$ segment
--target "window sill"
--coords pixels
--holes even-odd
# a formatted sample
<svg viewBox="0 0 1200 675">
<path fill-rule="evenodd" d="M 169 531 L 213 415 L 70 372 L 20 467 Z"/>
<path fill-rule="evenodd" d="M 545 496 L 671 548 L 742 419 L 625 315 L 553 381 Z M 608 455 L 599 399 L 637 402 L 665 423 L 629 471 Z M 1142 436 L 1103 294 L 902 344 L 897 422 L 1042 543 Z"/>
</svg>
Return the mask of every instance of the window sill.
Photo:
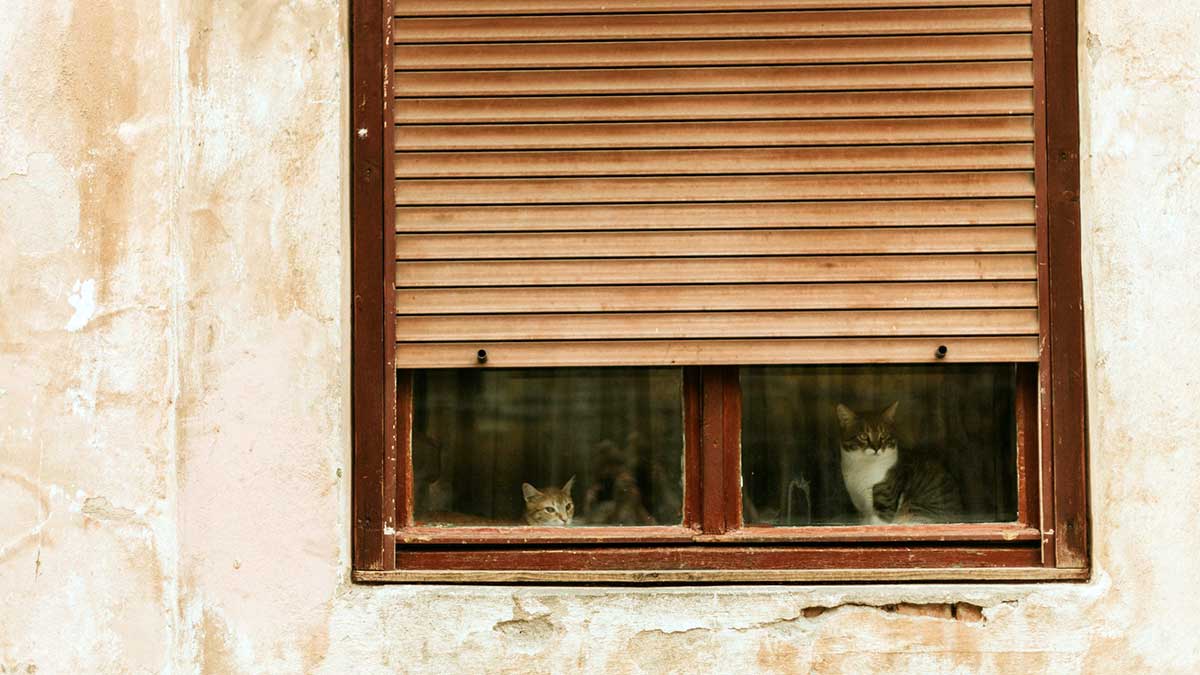
<svg viewBox="0 0 1200 675">
<path fill-rule="evenodd" d="M 684 570 L 546 571 L 414 570 L 373 571 L 357 570 L 352 577 L 356 583 L 464 584 L 647 585 L 737 584 L 819 584 L 917 582 L 976 582 L 980 583 L 1081 582 L 1090 580 L 1090 568 L 1073 569 L 1026 567 L 1022 568 L 953 568 L 865 569 L 777 570 Z"/>
<path fill-rule="evenodd" d="M 396 543 L 403 545 L 444 545 L 465 544 L 488 545 L 563 544 L 606 544 L 727 543 L 774 542 L 791 544 L 921 542 L 941 543 L 952 542 L 1028 542 L 1041 540 L 1041 533 L 1037 528 L 1015 523 L 975 523 L 971 524 L 852 526 L 749 526 L 721 534 L 705 534 L 696 529 L 678 526 L 539 528 L 523 526 L 501 527 L 463 527 L 417 526 L 396 531 Z"/>
</svg>

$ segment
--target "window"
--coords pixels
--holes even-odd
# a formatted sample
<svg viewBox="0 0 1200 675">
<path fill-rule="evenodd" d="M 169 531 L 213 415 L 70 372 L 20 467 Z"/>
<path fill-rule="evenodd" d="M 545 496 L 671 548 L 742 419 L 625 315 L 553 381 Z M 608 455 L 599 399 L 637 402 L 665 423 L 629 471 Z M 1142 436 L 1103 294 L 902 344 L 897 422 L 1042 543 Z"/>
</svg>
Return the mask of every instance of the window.
<svg viewBox="0 0 1200 675">
<path fill-rule="evenodd" d="M 352 4 L 355 576 L 360 580 L 675 582 L 850 580 L 1080 579 L 1088 573 L 1082 321 L 1079 240 L 1075 3 L 1013 0 L 681 0 L 584 2 L 559 0 L 357 0 Z"/>
</svg>

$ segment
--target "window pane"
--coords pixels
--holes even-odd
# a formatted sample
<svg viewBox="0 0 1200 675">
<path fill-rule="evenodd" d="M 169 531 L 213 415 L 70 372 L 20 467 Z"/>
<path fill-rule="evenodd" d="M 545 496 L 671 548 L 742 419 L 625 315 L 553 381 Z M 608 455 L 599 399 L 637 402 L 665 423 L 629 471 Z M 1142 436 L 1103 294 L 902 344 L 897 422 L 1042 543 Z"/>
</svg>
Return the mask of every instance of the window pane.
<svg viewBox="0 0 1200 675">
<path fill-rule="evenodd" d="M 414 509 L 417 523 L 444 525 L 634 526 L 681 523 L 683 442 L 682 370 L 669 368 L 550 368 L 540 369 L 434 370 L 414 372 L 413 433 Z"/>
<path fill-rule="evenodd" d="M 1011 365 L 938 365 L 924 366 L 816 366 L 743 368 L 740 375 L 743 398 L 742 461 L 745 523 L 762 525 L 859 524 L 1011 521 L 1016 519 L 1015 367 Z"/>
</svg>

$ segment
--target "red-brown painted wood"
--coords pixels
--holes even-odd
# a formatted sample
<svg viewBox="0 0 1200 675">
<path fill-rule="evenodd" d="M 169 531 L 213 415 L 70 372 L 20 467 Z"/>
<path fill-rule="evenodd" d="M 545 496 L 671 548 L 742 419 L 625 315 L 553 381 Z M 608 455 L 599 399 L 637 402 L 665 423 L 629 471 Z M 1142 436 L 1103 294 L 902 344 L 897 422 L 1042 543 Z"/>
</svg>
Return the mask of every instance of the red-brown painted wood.
<svg viewBox="0 0 1200 675">
<path fill-rule="evenodd" d="M 707 544 L 759 542 L 763 543 L 802 542 L 808 544 L 912 543 L 985 542 L 1040 542 L 1040 532 L 1037 528 L 1015 523 L 973 523 L 969 524 L 933 524 L 911 525 L 767 527 L 758 525 L 731 531 L 719 536 L 697 535 L 696 540 Z"/>
<path fill-rule="evenodd" d="M 722 534 L 727 528 L 724 498 L 725 482 L 725 432 L 724 375 L 722 367 L 702 369 L 701 397 L 702 401 L 700 437 L 702 457 L 701 464 L 702 518 L 702 530 L 708 534 Z"/>
<path fill-rule="evenodd" d="M 1049 449 L 1049 440 L 1052 436 L 1053 411 L 1051 406 L 1050 385 L 1052 371 L 1050 341 L 1051 326 L 1049 308 L 1050 298 L 1049 238 L 1047 222 L 1049 195 L 1046 174 L 1046 104 L 1044 0 L 1036 0 L 1032 6 L 1035 87 L 1034 125 L 1035 132 L 1035 227 L 1037 234 L 1037 270 L 1039 321 L 1039 362 L 1037 378 L 1037 396 L 1039 419 L 1037 454 L 1038 489 L 1037 500 L 1038 527 L 1043 531 L 1042 552 L 1043 564 L 1049 567 L 1055 566 L 1053 483 L 1053 456 Z"/>
<path fill-rule="evenodd" d="M 395 410 L 397 459 L 395 471 L 396 475 L 396 529 L 412 527 L 414 514 L 413 502 L 414 498 L 412 449 L 413 372 L 409 370 L 398 370 L 396 374 L 396 403 Z"/>
<path fill-rule="evenodd" d="M 352 142 L 351 146 L 352 270 L 352 410 L 353 444 L 352 488 L 354 568 L 361 570 L 387 570 L 395 567 L 394 526 L 396 479 L 394 339 L 392 313 L 394 305 L 394 229 L 391 103 L 392 97 L 388 84 L 391 72 L 391 1 L 354 0 L 351 5 Z"/>
<path fill-rule="evenodd" d="M 543 546 L 553 544 L 587 545 L 594 544 L 699 544 L 802 543 L 806 545 L 905 544 L 932 544 L 956 542 L 993 543 L 1038 543 L 1041 537 L 1039 529 L 1017 523 L 953 524 L 864 526 L 743 527 L 719 535 L 705 534 L 697 529 L 678 526 L 537 528 L 523 526 L 501 527 L 410 527 L 397 532 L 397 542 L 406 548 L 443 546 L 459 544 L 506 546 Z"/>
<path fill-rule="evenodd" d="M 684 380 L 683 387 L 685 455 L 684 462 L 684 507 L 683 522 L 687 527 L 697 530 L 703 527 L 702 475 L 703 451 L 700 431 L 702 427 L 702 415 L 701 368 L 684 368 Z"/>
<path fill-rule="evenodd" d="M 1044 5 L 1045 47 L 1047 221 L 1049 269 L 1049 303 L 1051 370 L 1049 395 L 1053 412 L 1049 452 L 1053 454 L 1054 521 L 1056 566 L 1079 568 L 1089 565 L 1087 486 L 1086 376 L 1082 296 L 1080 198 L 1080 158 L 1077 0 L 1062 0 Z"/>
<path fill-rule="evenodd" d="M 1038 366 L 1024 365 L 1018 369 L 1017 419 L 1019 500 L 1017 524 L 927 526 L 919 528 L 740 528 L 740 400 L 736 367 L 688 368 L 684 395 L 686 426 L 684 524 L 703 528 L 577 528 L 552 534 L 520 528 L 404 528 L 397 561 L 405 569 L 511 570 L 846 569 L 1057 566 L 1078 569 L 1088 565 L 1085 392 L 1079 237 L 1079 158 L 1076 0 L 1050 4 L 1035 0 L 1031 8 L 1034 20 L 1034 105 L 1033 127 L 1041 346 Z M 359 570 L 391 569 L 396 551 L 390 531 L 411 523 L 410 380 L 401 376 L 398 398 L 392 360 L 393 254 L 391 192 L 393 149 L 389 52 L 391 2 L 352 1 L 352 44 L 354 366 L 354 565 Z M 783 537 L 803 545 L 780 545 Z M 452 542 L 473 547 L 441 547 Z M 645 540 L 648 546 L 622 545 Z"/>
<path fill-rule="evenodd" d="M 733 367 L 720 368 L 721 373 L 723 416 L 723 447 L 724 465 L 723 470 L 724 516 L 727 530 L 735 530 L 742 527 L 741 470 L 741 426 L 742 422 L 739 368 Z"/>
<path fill-rule="evenodd" d="M 839 547 L 730 546 L 722 547 L 691 546 L 687 547 L 629 547 L 525 549 L 497 548 L 401 549 L 397 554 L 399 567 L 403 569 L 550 570 L 581 570 L 744 569 L 772 570 L 791 569 L 838 569 L 970 567 L 984 568 L 1037 566 L 1041 555 L 1036 547 L 990 547 L 968 546 L 934 547 L 903 546 L 899 547 Z"/>
<path fill-rule="evenodd" d="M 1038 370 L 1034 364 L 1018 364 L 1017 369 L 1015 411 L 1016 415 L 1017 473 L 1017 522 L 1024 526 L 1031 527 L 1040 532 L 1039 450 L 1038 445 L 1039 435 Z"/>
<path fill-rule="evenodd" d="M 506 545 L 539 545 L 558 544 L 581 545 L 586 544 L 691 543 L 699 532 L 686 527 L 670 526 L 619 527 L 612 526 L 553 528 L 519 526 L 507 527 L 445 527 L 427 526 L 408 528 L 397 532 L 397 542 L 403 546 L 471 544 Z"/>
</svg>

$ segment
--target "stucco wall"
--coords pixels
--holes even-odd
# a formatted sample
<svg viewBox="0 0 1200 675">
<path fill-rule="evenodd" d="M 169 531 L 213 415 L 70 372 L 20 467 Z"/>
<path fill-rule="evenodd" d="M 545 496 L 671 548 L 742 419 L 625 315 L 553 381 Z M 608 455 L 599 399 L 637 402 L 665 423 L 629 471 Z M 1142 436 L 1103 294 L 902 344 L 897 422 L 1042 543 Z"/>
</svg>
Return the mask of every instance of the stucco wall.
<svg viewBox="0 0 1200 675">
<path fill-rule="evenodd" d="M 0 672 L 458 671 L 562 672 L 584 667 L 611 672 L 712 671 L 716 651 L 731 669 L 789 672 L 1196 672 L 1200 667 L 1200 360 L 1193 357 L 1200 328 L 1200 14 L 1188 0 L 1089 0 L 1083 9 L 1084 205 L 1096 576 L 1090 584 L 646 589 L 363 587 L 348 584 L 348 383 L 346 138 L 346 7 L 336 0 L 2 1 L 0 17 Z M 872 604 L 965 600 L 985 607 L 983 622 L 942 620 L 883 611 Z"/>
</svg>

